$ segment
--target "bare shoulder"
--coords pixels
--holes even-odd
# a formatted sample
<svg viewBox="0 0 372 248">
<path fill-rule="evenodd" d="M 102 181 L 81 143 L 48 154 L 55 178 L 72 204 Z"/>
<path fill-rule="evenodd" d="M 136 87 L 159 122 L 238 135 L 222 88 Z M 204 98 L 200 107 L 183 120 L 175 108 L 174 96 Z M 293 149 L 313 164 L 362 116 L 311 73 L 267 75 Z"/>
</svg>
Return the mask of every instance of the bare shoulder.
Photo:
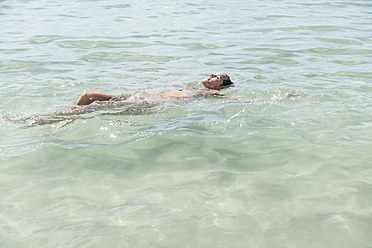
<svg viewBox="0 0 372 248">
<path fill-rule="evenodd" d="M 220 90 L 206 89 L 195 89 L 202 94 L 207 95 L 205 96 L 210 96 L 223 97 L 224 95 Z"/>
</svg>

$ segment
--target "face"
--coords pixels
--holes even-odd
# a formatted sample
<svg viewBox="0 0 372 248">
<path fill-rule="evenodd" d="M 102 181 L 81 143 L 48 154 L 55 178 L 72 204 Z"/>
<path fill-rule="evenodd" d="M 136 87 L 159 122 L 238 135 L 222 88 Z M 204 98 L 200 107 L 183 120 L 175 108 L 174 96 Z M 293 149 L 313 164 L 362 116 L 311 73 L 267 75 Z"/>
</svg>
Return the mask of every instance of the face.
<svg viewBox="0 0 372 248">
<path fill-rule="evenodd" d="M 221 89 L 221 87 L 223 83 L 224 79 L 225 80 L 229 78 L 223 73 L 214 73 L 216 74 L 211 74 L 202 81 L 203 85 L 207 88 L 217 90 Z"/>
</svg>

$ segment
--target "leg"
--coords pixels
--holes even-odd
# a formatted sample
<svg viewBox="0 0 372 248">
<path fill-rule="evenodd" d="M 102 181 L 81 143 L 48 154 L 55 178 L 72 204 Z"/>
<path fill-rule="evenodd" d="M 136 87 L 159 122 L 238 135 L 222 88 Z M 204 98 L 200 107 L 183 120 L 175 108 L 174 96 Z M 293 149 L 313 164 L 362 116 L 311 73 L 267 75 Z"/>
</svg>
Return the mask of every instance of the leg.
<svg viewBox="0 0 372 248">
<path fill-rule="evenodd" d="M 77 105 L 88 105 L 95 101 L 105 101 L 109 100 L 115 96 L 113 95 L 109 95 L 98 93 L 84 92 L 80 97 L 77 103 Z"/>
</svg>

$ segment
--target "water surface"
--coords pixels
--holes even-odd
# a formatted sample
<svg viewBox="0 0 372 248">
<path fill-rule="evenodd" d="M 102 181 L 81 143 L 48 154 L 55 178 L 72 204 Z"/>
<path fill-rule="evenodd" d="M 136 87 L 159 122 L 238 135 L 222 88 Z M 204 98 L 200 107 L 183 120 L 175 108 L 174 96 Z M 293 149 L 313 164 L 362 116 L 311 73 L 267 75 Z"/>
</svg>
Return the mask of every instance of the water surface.
<svg viewBox="0 0 372 248">
<path fill-rule="evenodd" d="M 180 83 L 201 87 L 200 80 L 211 72 L 227 72 L 235 83 L 235 87 L 225 90 L 226 95 L 248 98 L 270 97 L 296 89 L 306 93 L 305 100 L 299 101 L 263 102 L 250 104 L 223 99 L 204 99 L 197 101 L 163 104 L 142 115 L 109 115 L 104 111 L 84 115 L 78 119 L 40 126 L 11 123 L 0 119 L 0 246 L 5 247 L 357 247 L 372 247 L 372 168 L 371 160 L 372 140 L 371 1 L 213 1 L 125 1 L 0 1 L 0 114 L 15 118 L 52 111 L 74 105 L 82 92 L 91 91 L 111 94 L 164 91 L 177 88 Z"/>
</svg>

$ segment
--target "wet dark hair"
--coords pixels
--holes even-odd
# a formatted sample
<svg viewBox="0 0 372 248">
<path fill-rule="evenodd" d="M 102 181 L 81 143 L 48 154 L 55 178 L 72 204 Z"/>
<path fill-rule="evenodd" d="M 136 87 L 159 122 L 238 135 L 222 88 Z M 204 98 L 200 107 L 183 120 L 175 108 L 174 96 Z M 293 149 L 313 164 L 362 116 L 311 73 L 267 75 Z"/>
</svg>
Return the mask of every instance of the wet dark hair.
<svg viewBox="0 0 372 248">
<path fill-rule="evenodd" d="M 230 77 L 226 74 L 225 74 L 227 78 L 228 79 L 223 80 L 223 82 L 221 86 L 221 90 L 222 89 L 234 86 L 234 84 L 230 79 Z"/>
</svg>

